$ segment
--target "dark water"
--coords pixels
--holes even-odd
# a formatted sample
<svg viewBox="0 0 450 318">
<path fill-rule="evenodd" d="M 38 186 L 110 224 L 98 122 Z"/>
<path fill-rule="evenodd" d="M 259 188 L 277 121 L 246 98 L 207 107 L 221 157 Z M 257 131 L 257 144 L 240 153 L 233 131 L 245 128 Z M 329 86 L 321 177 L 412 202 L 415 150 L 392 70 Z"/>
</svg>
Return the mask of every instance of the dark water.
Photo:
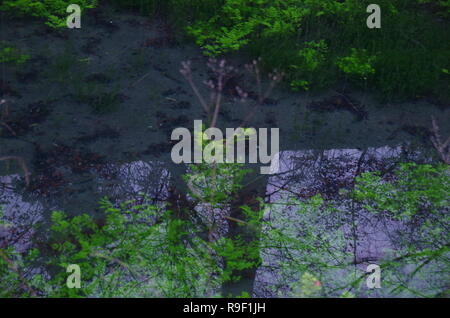
<svg viewBox="0 0 450 318">
<path fill-rule="evenodd" d="M 17 156 L 24 159 L 31 174 L 31 184 L 26 186 L 21 167 L 14 161 L 0 161 L 0 200 L 7 218 L 13 222 L 22 223 L 47 220 L 52 210 L 64 210 L 69 214 L 98 213 L 98 199 L 107 195 L 118 201 L 127 199 L 148 200 L 160 205 L 166 200 L 170 179 L 185 173 L 185 167 L 174 165 L 170 158 L 170 134 L 175 127 L 193 128 L 194 119 L 206 119 L 200 106 L 188 85 L 179 74 L 180 62 L 191 59 L 195 66 L 195 80 L 200 83 L 209 77 L 205 64 L 207 60 L 196 47 L 174 41 L 170 33 L 159 22 L 124 14 L 110 14 L 87 20 L 81 29 L 50 32 L 38 23 L 11 21 L 2 33 L 2 39 L 33 55 L 31 61 L 23 66 L 3 66 L 0 92 L 11 113 L 4 119 L 15 133 L 2 127 L 0 138 L 0 156 Z M 250 123 L 255 127 L 280 127 L 280 148 L 284 161 L 290 153 L 301 157 L 310 150 L 315 153 L 304 165 L 323 159 L 321 151 L 327 149 L 336 155 L 334 161 L 350 174 L 356 157 L 367 148 L 379 161 L 386 157 L 401 156 L 400 146 L 408 144 L 409 151 L 429 152 L 430 115 L 434 115 L 441 124 L 442 134 L 449 135 L 450 107 L 442 108 L 424 100 L 397 104 L 380 104 L 367 92 L 345 92 L 345 99 L 350 99 L 364 110 L 364 117 L 347 107 L 341 107 L 343 94 L 332 90 L 316 95 L 290 92 L 285 86 L 279 86 L 274 92 L 269 103 L 263 104 Z M 230 93 L 225 99 L 219 119 L 219 127 L 236 127 L 240 122 L 248 106 L 240 104 Z M 391 243 L 377 229 L 376 240 L 382 242 L 375 246 L 365 243 L 360 246 L 360 257 L 376 258 L 382 249 Z M 264 263 L 256 278 L 255 293 L 265 296 L 274 296 L 263 288 L 274 276 L 264 274 Z M 319 181 L 312 169 L 309 174 L 293 179 L 291 187 L 301 187 L 306 182 L 314 185 Z M 245 77 L 237 80 L 239 85 L 249 91 L 255 90 L 252 80 Z M 266 189 L 268 193 L 281 180 L 270 179 Z M 21 246 L 26 247 L 29 236 L 21 238 Z M 236 60 L 230 62 L 238 67 L 247 61 Z M 279 197 L 270 200 L 284 200 L 280 192 Z M 364 226 L 361 231 L 371 232 Z M 94 110 L 106 110 L 100 114 Z M 350 163 L 344 157 L 351 157 Z"/>
</svg>

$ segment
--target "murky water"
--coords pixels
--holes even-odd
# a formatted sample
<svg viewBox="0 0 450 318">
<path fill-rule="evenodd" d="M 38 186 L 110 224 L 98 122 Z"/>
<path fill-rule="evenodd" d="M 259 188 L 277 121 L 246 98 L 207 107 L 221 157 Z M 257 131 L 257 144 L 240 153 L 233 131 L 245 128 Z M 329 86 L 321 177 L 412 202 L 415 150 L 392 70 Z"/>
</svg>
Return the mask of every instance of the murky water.
<svg viewBox="0 0 450 318">
<path fill-rule="evenodd" d="M 320 274 L 324 281 L 332 281 L 336 284 L 336 276 L 345 277 L 356 270 L 363 274 L 368 264 L 380 262 L 387 251 L 396 248 L 395 233 L 402 230 L 402 224 L 395 220 L 381 217 L 353 204 L 353 202 L 340 193 L 346 189 L 351 189 L 355 176 L 363 172 L 377 170 L 385 171 L 394 165 L 406 152 L 402 147 L 384 147 L 380 148 L 369 148 L 363 151 L 355 149 L 334 149 L 322 151 L 283 151 L 279 159 L 279 175 L 270 178 L 267 187 L 268 200 L 271 204 L 265 212 L 264 218 L 268 223 L 263 232 L 273 228 L 288 232 L 291 237 L 300 237 L 305 234 L 305 226 L 315 224 L 313 234 L 318 238 L 323 237 L 323 244 L 329 241 L 334 252 L 320 256 L 320 262 L 329 262 L 328 265 L 338 267 Z M 295 272 L 289 273 L 289 268 L 284 268 L 285 261 L 296 257 L 299 261 L 305 257 L 294 249 L 268 248 L 262 250 L 263 263 L 258 270 L 255 282 L 255 296 L 263 297 L 292 296 L 286 285 L 298 282 L 300 278 Z M 304 215 L 295 200 L 310 198 L 318 194 L 332 201 L 340 212 L 327 215 Z M 408 153 L 409 158 L 421 156 L 419 154 Z"/>
<path fill-rule="evenodd" d="M 106 195 L 117 201 L 133 199 L 160 205 L 166 200 L 170 179 L 185 172 L 185 166 L 175 166 L 170 159 L 170 132 L 177 127 L 193 128 L 193 120 L 206 118 L 194 95 L 179 74 L 181 60 L 192 60 L 195 66 L 195 80 L 200 83 L 209 77 L 205 58 L 195 46 L 170 42 L 170 36 L 159 23 L 131 15 L 109 13 L 86 19 L 81 30 L 64 30 L 49 34 L 41 24 L 12 21 L 2 33 L 2 40 L 12 42 L 21 49 L 32 54 L 32 61 L 21 67 L 5 67 L 2 72 L 1 98 L 6 100 L 11 113 L 1 121 L 8 122 L 14 134 L 3 128 L 0 133 L 0 156 L 17 156 L 24 159 L 31 174 L 31 184 L 27 188 L 21 167 L 15 161 L 0 161 L 0 200 L 7 220 L 18 225 L 47 220 L 52 210 L 63 210 L 72 215 L 83 213 L 97 214 L 98 200 Z M 283 177 L 271 177 L 267 186 L 267 198 L 272 202 L 284 201 L 292 191 L 306 198 L 318 192 L 331 196 L 346 187 L 362 164 L 366 170 L 385 166 L 387 161 L 406 155 L 412 160 L 415 147 L 428 152 L 430 116 L 438 117 L 443 135 L 450 135 L 450 108 L 434 105 L 424 100 L 399 104 L 379 105 L 368 92 L 352 92 L 349 96 L 365 109 L 367 116 L 362 117 L 345 109 L 334 106 L 325 111 L 318 104 L 338 105 L 342 94 L 331 90 L 318 95 L 293 93 L 281 85 L 274 91 L 270 102 L 262 106 L 250 123 L 254 127 L 280 127 L 281 171 L 286 171 L 290 184 L 286 185 Z M 381 224 L 365 215 L 358 228 L 359 241 L 356 249 L 358 260 L 376 260 L 384 249 L 392 246 L 392 240 L 384 234 L 401 226 L 393 222 Z M 219 127 L 236 127 L 250 106 L 240 104 L 232 94 L 225 96 Z M 266 270 L 270 257 L 264 256 L 264 263 L 258 272 L 254 295 L 273 296 L 277 294 L 266 289 L 267 284 L 276 285 L 277 273 Z M 114 111 L 100 114 L 93 111 L 103 106 L 100 96 L 113 96 Z M 277 218 L 291 218 L 288 209 L 267 214 L 276 225 Z M 243 77 L 238 84 L 248 91 L 255 91 L 252 78 Z M 30 233 L 17 239 L 20 247 L 26 248 Z M 231 62 L 238 66 L 246 62 L 238 59 Z M 282 183 L 284 191 L 275 191 Z M 399 146 L 409 144 L 407 151 Z"/>
</svg>

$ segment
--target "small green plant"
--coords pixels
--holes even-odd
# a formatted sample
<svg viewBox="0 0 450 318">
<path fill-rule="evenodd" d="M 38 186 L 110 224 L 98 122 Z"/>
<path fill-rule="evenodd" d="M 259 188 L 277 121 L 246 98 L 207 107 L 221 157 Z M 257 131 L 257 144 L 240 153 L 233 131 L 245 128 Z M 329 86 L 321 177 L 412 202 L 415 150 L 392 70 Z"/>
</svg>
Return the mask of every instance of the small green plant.
<svg viewBox="0 0 450 318">
<path fill-rule="evenodd" d="M 10 64 L 19 65 L 23 64 L 28 61 L 31 57 L 30 55 L 26 54 L 22 54 L 17 48 L 10 46 L 9 46 L 5 43 L 2 42 L 0 46 L 0 63 L 8 63 Z"/>
<path fill-rule="evenodd" d="M 306 80 L 292 80 L 290 84 L 291 87 L 293 91 L 300 91 L 302 90 L 307 91 L 309 90 L 310 82 Z"/>
<path fill-rule="evenodd" d="M 352 47 L 350 56 L 343 57 L 339 59 L 336 63 L 339 68 L 347 75 L 354 76 L 366 80 L 371 75 L 375 73 L 375 68 L 374 70 L 373 64 L 375 60 L 375 56 L 369 56 L 366 50 L 358 50 Z"/>
<path fill-rule="evenodd" d="M 324 40 L 317 41 L 319 42 L 312 41 L 304 43 L 305 47 L 299 51 L 298 55 L 302 58 L 302 65 L 299 67 L 305 69 L 309 71 L 314 71 L 324 61 L 326 53 L 327 53 L 328 47 Z"/>
<path fill-rule="evenodd" d="M 301 298 L 314 297 L 318 297 L 322 288 L 321 283 L 315 276 L 307 272 L 304 272 L 299 281 L 295 283 L 290 286 L 292 290 L 292 297 Z"/>
<path fill-rule="evenodd" d="M 316 77 L 316 73 L 323 71 L 324 66 L 328 53 L 328 47 L 324 39 L 319 41 L 313 41 L 305 42 L 302 49 L 298 50 L 298 59 L 297 63 L 290 66 L 291 72 L 294 78 L 290 84 L 291 88 L 295 91 L 299 91 L 303 90 L 306 91 L 310 89 L 312 78 Z"/>
</svg>

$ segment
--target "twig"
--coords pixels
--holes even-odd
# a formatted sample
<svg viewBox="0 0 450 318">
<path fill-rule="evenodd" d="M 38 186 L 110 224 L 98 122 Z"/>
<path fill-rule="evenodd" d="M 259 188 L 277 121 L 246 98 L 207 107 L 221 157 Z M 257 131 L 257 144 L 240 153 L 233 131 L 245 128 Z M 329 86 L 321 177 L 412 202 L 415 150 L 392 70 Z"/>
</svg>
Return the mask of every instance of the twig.
<svg viewBox="0 0 450 318">
<path fill-rule="evenodd" d="M 431 128 L 432 135 L 430 139 L 431 139 L 433 145 L 440 155 L 442 159 L 445 163 L 450 165 L 450 137 L 448 137 L 446 141 L 442 142 L 440 134 L 439 126 L 438 126 L 437 122 L 433 116 L 431 116 L 432 122 L 432 130 Z"/>
<path fill-rule="evenodd" d="M 247 64 L 246 68 L 250 73 L 254 74 L 257 84 L 258 93 L 257 102 L 253 107 L 251 111 L 249 111 L 242 122 L 238 127 L 244 127 L 250 119 L 252 117 L 253 117 L 256 111 L 264 102 L 271 94 L 273 90 L 276 86 L 282 79 L 284 75 L 283 71 L 282 73 L 275 70 L 274 73 L 269 74 L 269 78 L 271 81 L 266 91 L 263 94 L 262 87 L 259 67 L 259 63 L 260 59 L 254 60 L 251 64 Z"/>
<path fill-rule="evenodd" d="M 227 71 L 225 67 L 225 60 L 221 60 L 220 64 L 219 65 L 219 69 L 217 70 L 214 69 L 213 66 L 209 66 L 218 74 L 217 86 L 216 90 L 217 90 L 216 94 L 215 108 L 212 120 L 211 121 L 210 127 L 215 127 L 217 122 L 218 116 L 222 101 L 222 93 L 224 86 L 224 82 L 226 74 L 227 76 Z"/>
<path fill-rule="evenodd" d="M 193 81 L 192 76 L 191 62 L 189 61 L 185 61 L 187 62 L 182 62 L 182 68 L 180 72 L 186 79 L 191 87 L 199 101 L 205 111 L 205 112 L 209 113 L 209 108 L 203 97 L 199 92 L 197 87 Z"/>
</svg>

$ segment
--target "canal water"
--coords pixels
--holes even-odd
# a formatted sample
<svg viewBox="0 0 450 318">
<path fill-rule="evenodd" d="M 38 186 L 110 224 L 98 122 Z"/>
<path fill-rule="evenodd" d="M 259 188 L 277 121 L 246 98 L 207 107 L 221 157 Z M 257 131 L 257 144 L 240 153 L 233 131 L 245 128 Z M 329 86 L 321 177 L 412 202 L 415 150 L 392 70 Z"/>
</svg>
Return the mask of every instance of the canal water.
<svg viewBox="0 0 450 318">
<path fill-rule="evenodd" d="M 194 67 L 194 79 L 207 97 L 208 89 L 201 83 L 211 76 L 206 66 L 207 60 L 196 47 L 175 41 L 172 34 L 162 23 L 131 15 L 108 12 L 85 19 L 82 29 L 51 32 L 37 22 L 8 21 L 8 27 L 2 30 L 2 40 L 11 43 L 32 56 L 29 62 L 19 66 L 3 66 L 1 84 L 2 109 L 9 108 L 0 120 L 8 125 L 0 128 L 0 157 L 15 156 L 23 159 L 31 175 L 28 187 L 21 167 L 16 160 L 0 161 L 0 200 L 6 220 L 14 224 L 29 224 L 48 221 L 51 211 L 62 210 L 72 216 L 82 213 L 99 214 L 98 201 L 106 195 L 116 202 L 132 199 L 161 204 L 165 202 L 171 180 L 185 172 L 184 166 L 174 164 L 169 156 L 172 146 L 170 134 L 177 126 L 192 129 L 194 120 L 206 118 L 195 96 L 179 72 L 181 61 L 191 60 Z M 425 99 L 399 103 L 381 103 L 369 92 L 338 89 L 315 94 L 291 92 L 288 87 L 280 85 L 253 116 L 250 125 L 256 128 L 280 127 L 280 159 L 283 175 L 268 178 L 266 201 L 273 203 L 287 203 L 290 194 L 295 193 L 308 197 L 318 193 L 331 196 L 348 186 L 360 164 L 367 170 L 379 168 L 401 159 L 422 160 L 435 156 L 430 146 L 431 115 L 437 119 L 443 136 L 450 135 L 450 108 Z M 368 262 L 377 260 L 385 249 L 393 248 L 393 239 L 385 235 L 402 227 L 394 221 L 382 224 L 366 215 L 359 214 L 357 246 L 352 246 L 361 268 Z M 287 283 L 277 281 L 280 269 L 276 257 L 263 250 L 263 261 L 255 280 L 254 294 L 262 297 L 285 295 L 282 286 L 275 291 L 269 287 Z M 222 128 L 236 128 L 251 106 L 242 104 L 231 90 L 226 92 L 218 126 Z M 267 211 L 266 218 L 276 226 L 287 219 L 295 226 L 292 208 L 285 204 L 283 209 Z M 253 79 L 247 75 L 236 75 L 231 82 L 250 92 L 256 91 Z M 18 247 L 25 250 L 33 233 L 29 232 L 18 239 Z M 234 58 L 228 62 L 244 73 L 245 58 Z"/>
</svg>

